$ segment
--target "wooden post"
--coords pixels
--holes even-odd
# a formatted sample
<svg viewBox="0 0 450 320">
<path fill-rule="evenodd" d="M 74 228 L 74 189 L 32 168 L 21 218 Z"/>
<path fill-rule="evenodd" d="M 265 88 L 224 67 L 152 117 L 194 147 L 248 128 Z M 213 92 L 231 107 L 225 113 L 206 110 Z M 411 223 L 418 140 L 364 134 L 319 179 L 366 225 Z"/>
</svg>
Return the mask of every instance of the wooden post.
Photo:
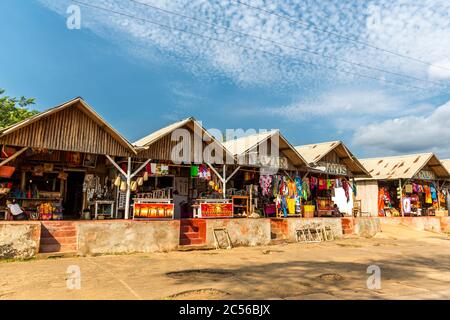
<svg viewBox="0 0 450 320">
<path fill-rule="evenodd" d="M 223 184 L 223 198 L 226 199 L 226 188 L 227 184 L 226 173 L 226 164 L 224 164 L 223 167 L 223 180 L 222 178 Z"/>
<path fill-rule="evenodd" d="M 131 189 L 131 157 L 128 157 L 128 162 L 126 179 L 127 189 L 126 194 L 125 213 L 125 217 L 124 217 L 127 221 L 129 218 L 130 205 Z"/>
<path fill-rule="evenodd" d="M 404 216 L 403 199 L 403 194 L 402 181 L 403 180 L 399 179 L 399 183 L 400 195 L 400 204 L 401 214 L 403 218 Z"/>
</svg>

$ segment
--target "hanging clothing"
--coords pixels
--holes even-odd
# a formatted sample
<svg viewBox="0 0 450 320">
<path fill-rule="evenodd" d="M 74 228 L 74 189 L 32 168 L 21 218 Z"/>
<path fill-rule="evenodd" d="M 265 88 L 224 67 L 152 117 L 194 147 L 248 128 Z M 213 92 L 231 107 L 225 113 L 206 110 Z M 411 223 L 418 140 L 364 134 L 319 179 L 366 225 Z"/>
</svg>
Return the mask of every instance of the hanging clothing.
<svg viewBox="0 0 450 320">
<path fill-rule="evenodd" d="M 431 191 L 430 187 L 428 186 L 424 186 L 425 196 L 425 203 L 430 204 L 434 203 L 433 202 Z"/>
<path fill-rule="evenodd" d="M 326 190 L 327 188 L 327 183 L 326 179 L 320 178 L 318 180 L 318 190 Z"/>
<path fill-rule="evenodd" d="M 269 196 L 270 194 L 272 182 L 272 176 L 267 175 L 264 175 L 260 176 L 260 181 L 259 181 L 261 189 L 261 192 L 263 196 Z"/>
<path fill-rule="evenodd" d="M 296 200 L 292 198 L 288 198 L 287 201 L 288 213 L 291 214 L 295 214 L 296 212 Z"/>
<path fill-rule="evenodd" d="M 348 203 L 350 200 L 350 186 L 348 182 L 346 181 L 343 182 L 343 187 L 347 201 Z"/>
<path fill-rule="evenodd" d="M 402 202 L 403 212 L 406 214 L 410 214 L 411 212 L 411 198 L 409 197 L 404 197 Z"/>
<path fill-rule="evenodd" d="M 430 188 L 431 196 L 433 201 L 437 201 L 438 197 L 437 195 L 437 191 L 434 185 L 435 184 L 430 184 Z"/>
</svg>

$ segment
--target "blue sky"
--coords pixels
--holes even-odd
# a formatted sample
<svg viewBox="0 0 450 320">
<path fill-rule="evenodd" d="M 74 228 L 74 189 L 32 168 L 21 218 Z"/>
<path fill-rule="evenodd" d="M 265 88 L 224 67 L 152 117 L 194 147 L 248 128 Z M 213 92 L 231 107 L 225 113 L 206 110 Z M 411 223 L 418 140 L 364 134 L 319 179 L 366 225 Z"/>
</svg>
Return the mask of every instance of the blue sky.
<svg viewBox="0 0 450 320">
<path fill-rule="evenodd" d="M 2 0 L 0 10 L 7 19 L 0 19 L 0 85 L 10 95 L 36 97 L 39 111 L 80 95 L 116 128 L 133 141 L 171 122 L 191 115 L 202 121 L 207 128 L 280 129 L 294 145 L 342 139 L 360 157 L 432 151 L 443 157 L 450 157 L 450 4 L 447 0 L 423 1 L 303 1 L 243 0 L 243 2 L 290 17 L 291 21 L 232 1 L 204 0 L 105 0 L 81 1 L 184 31 L 168 30 L 148 22 L 81 5 L 81 30 L 70 30 L 66 27 L 67 9 L 74 2 L 63 0 Z M 162 12 L 137 2 L 189 16 L 194 20 Z M 417 59 L 428 64 L 390 54 L 382 50 L 387 50 Z M 211 25 L 227 27 L 233 31 Z"/>
</svg>

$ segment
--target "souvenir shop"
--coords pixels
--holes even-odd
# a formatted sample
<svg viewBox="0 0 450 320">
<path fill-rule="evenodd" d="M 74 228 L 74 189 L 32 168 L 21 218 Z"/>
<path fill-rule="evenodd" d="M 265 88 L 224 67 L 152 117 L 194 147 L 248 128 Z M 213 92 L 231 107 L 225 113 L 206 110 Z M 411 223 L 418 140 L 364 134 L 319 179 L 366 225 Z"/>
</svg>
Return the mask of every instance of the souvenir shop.
<svg viewBox="0 0 450 320">
<path fill-rule="evenodd" d="M 205 164 L 197 165 L 178 165 L 159 162 L 152 162 L 147 164 L 140 176 L 131 184 L 131 188 L 133 200 L 133 216 L 135 220 L 209 218 L 243 218 L 250 215 L 250 199 L 257 186 L 250 183 L 255 180 L 256 173 L 249 171 L 238 172 L 235 168 L 225 168 L 229 177 L 235 170 L 235 175 L 227 182 L 225 192 L 223 188 L 223 179 L 220 173 L 223 169 L 218 167 Z"/>
<path fill-rule="evenodd" d="M 435 180 L 424 179 L 426 180 L 414 179 L 402 183 L 402 181 L 379 181 L 378 208 L 379 216 L 393 217 L 404 216 L 435 216 L 438 210 L 447 208 L 447 197 L 446 190 L 439 191 L 439 183 Z"/>
<path fill-rule="evenodd" d="M 227 157 L 233 161 L 234 157 L 219 143 L 212 137 L 203 141 L 198 137 L 208 135 L 205 129 L 193 118 L 188 118 L 158 130 L 134 143 L 138 150 L 138 159 L 152 159 L 145 167 L 143 174 L 137 181 L 137 185 L 133 185 L 133 215 L 135 220 L 160 219 L 227 218 L 247 217 L 250 211 L 249 206 L 250 198 L 245 185 L 235 183 L 238 179 L 241 167 L 231 164 L 214 164 L 214 159 L 203 158 L 204 162 L 197 165 L 193 155 L 195 151 L 190 148 L 196 144 L 195 139 L 202 147 L 201 152 L 213 145 L 216 149 L 221 150 L 224 158 L 222 162 L 226 162 Z M 189 150 L 190 156 L 176 165 L 172 160 L 173 152 L 179 143 L 185 143 L 185 150 Z M 172 135 L 183 132 L 189 141 L 172 140 Z"/>
<path fill-rule="evenodd" d="M 430 216 L 441 215 L 447 212 L 447 191 L 443 187 L 445 182 L 450 176 L 450 174 L 435 155 L 431 154 L 408 155 L 392 157 L 364 159 L 361 161 L 370 172 L 374 173 L 372 178 L 358 180 L 358 194 L 368 205 L 368 211 L 373 215 L 389 217 L 410 216 Z"/>
<path fill-rule="evenodd" d="M 0 210 L 3 218 L 10 220 L 14 219 L 14 213 L 19 214 L 23 219 L 34 220 L 55 220 L 106 219 L 120 217 L 116 203 L 118 192 L 114 185 L 114 179 L 118 174 L 105 153 L 121 158 L 135 153 L 132 147 L 96 114 L 80 99 L 75 99 L 63 105 L 40 114 L 0 132 Z M 92 136 L 102 143 L 93 142 Z"/>
<path fill-rule="evenodd" d="M 354 179 L 358 177 L 370 177 L 369 173 L 342 141 L 338 141 L 325 142 L 298 146 L 295 149 L 307 160 L 309 164 L 319 174 L 311 174 L 311 177 L 305 185 L 309 197 L 306 201 L 311 205 L 315 207 L 317 216 L 357 215 L 361 213 L 361 202 L 356 199 L 357 193 Z"/>
<path fill-rule="evenodd" d="M 327 216 L 334 216 L 334 204 L 333 200 L 336 188 L 343 188 L 347 201 L 350 201 L 354 190 L 349 182 L 344 178 L 339 177 L 331 178 L 316 174 L 306 175 L 303 178 L 297 175 L 261 175 L 260 180 L 261 196 L 266 216 L 287 217 L 303 217 L 307 218 Z"/>
</svg>

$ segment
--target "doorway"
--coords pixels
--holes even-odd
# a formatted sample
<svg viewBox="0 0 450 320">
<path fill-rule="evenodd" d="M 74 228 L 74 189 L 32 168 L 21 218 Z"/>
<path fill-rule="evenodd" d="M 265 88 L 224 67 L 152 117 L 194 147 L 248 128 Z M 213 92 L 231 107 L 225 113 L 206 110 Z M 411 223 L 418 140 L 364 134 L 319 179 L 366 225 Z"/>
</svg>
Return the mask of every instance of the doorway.
<svg viewBox="0 0 450 320">
<path fill-rule="evenodd" d="M 85 176 L 85 172 L 68 172 L 68 175 L 66 185 L 66 190 L 64 206 L 64 219 L 67 220 L 76 219 L 76 220 L 80 219 L 82 214 L 83 208 L 83 185 Z"/>
</svg>

